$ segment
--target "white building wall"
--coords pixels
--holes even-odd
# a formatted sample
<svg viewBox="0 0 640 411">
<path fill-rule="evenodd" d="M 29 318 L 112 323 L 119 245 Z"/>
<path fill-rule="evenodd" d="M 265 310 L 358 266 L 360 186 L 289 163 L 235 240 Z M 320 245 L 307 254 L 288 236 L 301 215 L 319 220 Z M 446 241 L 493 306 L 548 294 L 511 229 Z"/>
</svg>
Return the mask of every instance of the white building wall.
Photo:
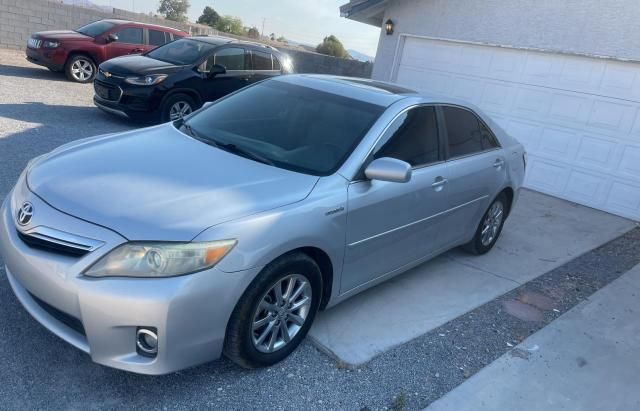
<svg viewBox="0 0 640 411">
<path fill-rule="evenodd" d="M 640 61 L 640 0 L 391 0 L 383 20 L 392 19 L 395 25 L 395 33 L 389 36 L 382 29 L 372 78 L 389 80 L 399 33 L 406 33 L 430 37 L 562 52 L 636 60 Z"/>
</svg>

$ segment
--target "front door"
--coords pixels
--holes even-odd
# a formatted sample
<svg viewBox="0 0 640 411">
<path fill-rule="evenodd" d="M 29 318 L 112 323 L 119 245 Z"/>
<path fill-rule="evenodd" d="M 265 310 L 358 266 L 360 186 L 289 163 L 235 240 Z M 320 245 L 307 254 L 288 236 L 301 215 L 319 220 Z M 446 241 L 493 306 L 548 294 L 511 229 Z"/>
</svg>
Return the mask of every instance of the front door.
<svg viewBox="0 0 640 411">
<path fill-rule="evenodd" d="M 214 101 L 246 86 L 250 83 L 252 73 L 249 69 L 249 56 L 246 50 L 241 47 L 226 47 L 218 50 L 201 65 L 199 70 L 203 72 L 203 87 L 202 91 L 206 101 Z M 219 74 L 213 77 L 207 75 L 212 66 L 217 64 L 226 68 L 226 74 Z"/>
<path fill-rule="evenodd" d="M 450 212 L 446 216 L 447 231 L 442 234 L 443 240 L 451 244 L 456 244 L 470 239 L 477 227 L 478 222 L 488 207 L 493 198 L 505 181 L 506 175 L 505 157 L 495 137 L 482 120 L 472 112 L 464 108 L 455 106 L 440 106 L 442 131 L 446 134 L 448 187 L 449 191 L 448 199 Z"/>
<path fill-rule="evenodd" d="M 405 161 L 413 166 L 413 175 L 408 183 L 396 183 L 371 180 L 363 180 L 350 183 L 348 190 L 348 220 L 345 259 L 341 287 L 341 294 L 416 261 L 431 255 L 440 249 L 439 234 L 443 215 L 447 208 L 447 177 L 434 106 L 419 106 L 410 109 L 395 119 L 373 152 L 372 158 L 390 157 Z"/>
<path fill-rule="evenodd" d="M 118 36 L 118 40 L 110 42 L 106 46 L 107 59 L 109 59 L 124 55 L 141 53 L 145 51 L 145 46 L 144 42 L 143 29 L 139 27 L 123 27 L 112 33 Z"/>
</svg>

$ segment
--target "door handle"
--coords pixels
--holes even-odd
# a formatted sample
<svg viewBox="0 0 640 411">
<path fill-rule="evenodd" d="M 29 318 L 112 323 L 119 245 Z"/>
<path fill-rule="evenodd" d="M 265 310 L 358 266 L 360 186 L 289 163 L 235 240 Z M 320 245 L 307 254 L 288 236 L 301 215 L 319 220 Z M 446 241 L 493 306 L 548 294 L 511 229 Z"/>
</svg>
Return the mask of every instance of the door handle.
<svg viewBox="0 0 640 411">
<path fill-rule="evenodd" d="M 132 54 L 135 53 L 139 53 L 144 51 L 144 49 L 140 48 L 135 48 L 137 49 L 133 49 L 131 52 Z"/>
<path fill-rule="evenodd" d="M 438 176 L 434 181 L 431 186 L 436 191 L 441 191 L 444 187 L 444 186 L 448 181 L 448 180 L 440 176 Z"/>
<path fill-rule="evenodd" d="M 493 167 L 500 169 L 505 164 L 504 160 L 500 159 L 495 159 L 497 160 L 493 163 Z"/>
</svg>

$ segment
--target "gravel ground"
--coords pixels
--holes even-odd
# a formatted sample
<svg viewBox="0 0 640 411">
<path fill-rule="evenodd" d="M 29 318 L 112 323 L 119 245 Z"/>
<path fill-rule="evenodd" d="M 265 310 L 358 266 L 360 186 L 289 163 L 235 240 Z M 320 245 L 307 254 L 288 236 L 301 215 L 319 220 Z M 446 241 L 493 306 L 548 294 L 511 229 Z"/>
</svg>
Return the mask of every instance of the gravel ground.
<svg viewBox="0 0 640 411">
<path fill-rule="evenodd" d="M 0 372 L 0 409 L 87 409 L 104 408 L 199 409 L 211 407 L 228 409 L 421 409 L 455 387 L 471 375 L 511 349 L 509 345 L 517 342 L 539 329 L 640 261 L 640 228 L 582 256 L 497 299 L 482 306 L 402 346 L 384 353 L 359 369 L 349 370 L 320 352 L 306 342 L 289 358 L 271 369 L 243 371 L 225 359 L 167 376 L 154 377 L 131 374 L 96 365 L 85 355 L 48 332 L 27 314 L 12 294 L 4 270 L 0 268 Z M 0 202 L 8 192 L 28 159 L 71 140 L 102 133 L 124 130 L 135 126 L 105 114 L 93 107 L 91 86 L 67 83 L 62 76 L 26 63 L 21 53 L 0 51 Z"/>
</svg>

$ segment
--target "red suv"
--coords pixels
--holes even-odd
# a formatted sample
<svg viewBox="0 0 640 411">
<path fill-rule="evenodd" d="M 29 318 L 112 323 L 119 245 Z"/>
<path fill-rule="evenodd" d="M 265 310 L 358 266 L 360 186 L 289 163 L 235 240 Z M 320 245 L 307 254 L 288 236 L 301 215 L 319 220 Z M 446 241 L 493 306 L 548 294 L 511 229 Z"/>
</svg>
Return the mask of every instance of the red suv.
<svg viewBox="0 0 640 411">
<path fill-rule="evenodd" d="M 128 21 L 112 19 L 106 19 L 93 22 L 75 30 L 47 31 L 35 33 L 28 40 L 26 52 L 27 59 L 36 64 L 48 67 L 52 71 L 58 72 L 64 70 L 68 79 L 76 82 L 85 83 L 91 82 L 96 75 L 97 67 L 102 62 L 112 58 L 128 54 L 136 54 L 145 52 L 176 39 L 188 36 L 185 32 L 166 27 Z"/>
</svg>

